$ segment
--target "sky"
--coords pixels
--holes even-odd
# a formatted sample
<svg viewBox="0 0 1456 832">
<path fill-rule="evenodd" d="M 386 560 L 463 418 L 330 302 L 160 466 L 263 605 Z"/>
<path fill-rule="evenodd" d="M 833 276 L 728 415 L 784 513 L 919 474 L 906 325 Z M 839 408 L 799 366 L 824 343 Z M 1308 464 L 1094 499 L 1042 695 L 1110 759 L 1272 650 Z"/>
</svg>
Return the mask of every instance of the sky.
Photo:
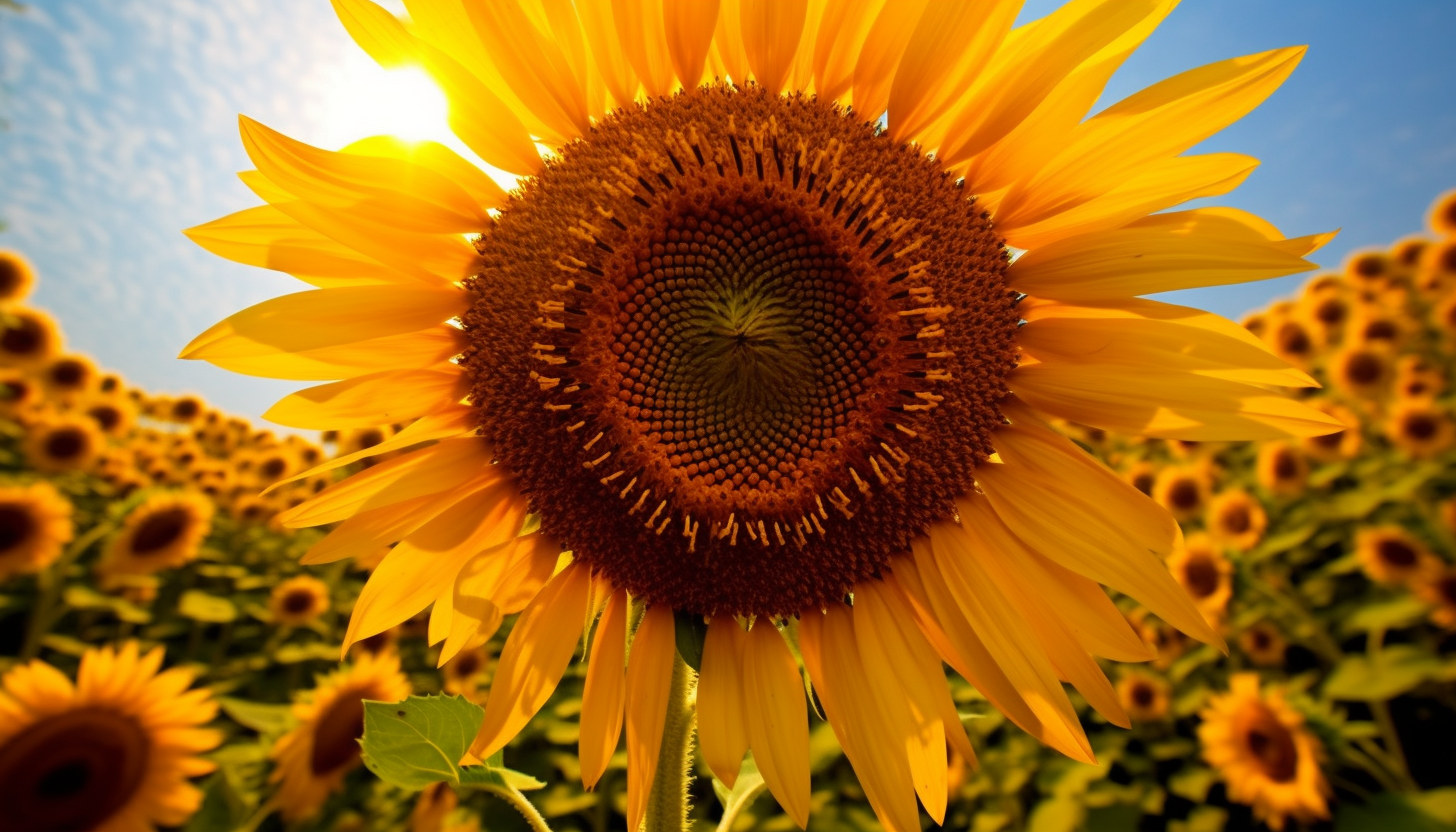
<svg viewBox="0 0 1456 832">
<path fill-rule="evenodd" d="M 234 174 L 250 167 L 236 134 L 240 112 L 309 143 L 334 149 L 363 136 L 392 132 L 442 140 L 443 101 L 418 75 L 383 72 L 350 42 L 325 0 L 31 0 L 25 14 L 0 13 L 0 119 L 0 247 L 19 249 L 34 262 L 41 280 L 33 301 L 59 318 L 70 346 L 154 392 L 197 392 L 228 412 L 255 417 L 298 384 L 243 377 L 174 356 L 196 333 L 245 306 L 303 287 L 291 278 L 216 258 L 188 242 L 181 230 L 257 203 Z M 1250 154 L 1264 163 L 1237 192 L 1216 201 L 1260 214 L 1293 236 L 1341 228 L 1340 236 L 1313 259 L 1333 269 L 1354 249 L 1385 244 L 1420 229 L 1429 202 L 1456 183 L 1456 6 L 1454 0 L 1185 0 L 1110 83 L 1101 107 L 1168 76 L 1212 61 L 1293 44 L 1309 44 L 1309 54 L 1290 80 L 1257 111 L 1196 149 Z M 1236 318 L 1296 289 L 1307 275 L 1263 283 L 1180 293 L 1172 299 Z M 1061 5 L 1057 0 L 1028 0 L 1022 18 L 1036 18 Z"/>
</svg>

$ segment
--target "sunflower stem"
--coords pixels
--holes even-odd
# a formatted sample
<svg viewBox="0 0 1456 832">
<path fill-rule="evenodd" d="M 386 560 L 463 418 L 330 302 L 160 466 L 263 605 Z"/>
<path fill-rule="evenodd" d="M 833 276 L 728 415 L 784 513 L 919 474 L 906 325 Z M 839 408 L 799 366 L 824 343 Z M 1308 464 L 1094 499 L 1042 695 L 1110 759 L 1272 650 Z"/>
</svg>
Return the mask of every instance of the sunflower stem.
<svg viewBox="0 0 1456 832">
<path fill-rule="evenodd" d="M 687 822 L 695 721 L 696 675 L 680 656 L 675 653 L 664 731 L 657 768 L 649 797 L 644 826 L 646 832 L 685 832 L 689 827 Z"/>
<path fill-rule="evenodd" d="M 54 622 L 54 609 L 60 598 L 66 575 L 71 565 L 93 544 L 108 534 L 113 529 L 110 523 L 99 523 L 71 544 L 52 565 L 37 576 L 37 597 L 28 622 L 24 644 L 18 658 L 21 663 L 38 657 L 42 640 Z"/>
<path fill-rule="evenodd" d="M 551 832 L 550 828 L 541 814 L 525 795 L 507 782 L 504 786 L 487 786 L 484 790 L 496 795 L 511 805 L 516 811 L 522 815 L 534 832 Z"/>
</svg>

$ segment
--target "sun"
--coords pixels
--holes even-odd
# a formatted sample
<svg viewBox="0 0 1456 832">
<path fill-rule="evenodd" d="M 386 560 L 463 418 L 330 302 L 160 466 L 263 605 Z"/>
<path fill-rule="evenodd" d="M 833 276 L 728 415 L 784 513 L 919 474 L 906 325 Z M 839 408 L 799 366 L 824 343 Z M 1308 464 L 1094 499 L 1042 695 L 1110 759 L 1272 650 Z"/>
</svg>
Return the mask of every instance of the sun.
<svg viewBox="0 0 1456 832">
<path fill-rule="evenodd" d="M 434 141 L 453 146 L 460 144 L 448 128 L 448 105 L 443 91 L 423 70 L 415 67 L 385 69 L 364 56 L 351 55 L 340 67 L 328 73 L 328 80 L 324 87 L 324 110 L 321 119 L 326 145 L 341 146 L 362 136 L 389 135 L 409 141 Z"/>
</svg>

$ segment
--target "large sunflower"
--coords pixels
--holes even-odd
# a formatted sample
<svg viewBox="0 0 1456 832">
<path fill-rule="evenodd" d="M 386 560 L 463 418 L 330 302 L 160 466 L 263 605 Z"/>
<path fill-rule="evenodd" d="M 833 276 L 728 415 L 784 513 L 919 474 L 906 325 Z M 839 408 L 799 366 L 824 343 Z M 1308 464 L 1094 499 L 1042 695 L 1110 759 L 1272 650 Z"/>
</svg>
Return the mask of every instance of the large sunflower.
<svg viewBox="0 0 1456 832">
<path fill-rule="evenodd" d="M 314 288 L 242 311 L 199 336 L 182 354 L 246 374 L 330 382 L 284 398 L 266 415 L 293 428 L 344 430 L 406 423 L 399 433 L 321 468 L 433 442 L 368 468 L 281 516 L 290 526 L 341 524 L 307 556 L 315 563 L 394 547 L 374 571 L 354 610 L 347 642 L 385 630 L 435 602 L 430 634 L 450 652 L 522 608 L 499 661 L 474 754 L 501 749 L 549 697 L 589 619 L 604 608 L 591 654 L 582 722 L 583 776 L 594 781 L 625 728 L 630 761 L 628 823 L 637 827 L 653 779 L 674 670 L 674 612 L 710 621 L 697 697 L 704 755 L 728 782 L 750 747 L 773 793 L 800 825 L 808 813 L 807 713 L 795 657 L 779 628 L 796 629 L 802 659 L 879 816 L 893 830 L 917 829 L 915 794 L 938 820 L 946 801 L 946 741 L 973 757 L 941 672 L 947 661 L 1026 730 L 1080 760 L 1093 756 L 1060 678 L 1067 678 L 1112 721 L 1127 721 L 1093 655 L 1136 661 L 1150 655 L 1098 584 L 1125 592 L 1200 640 L 1219 639 L 1159 559 L 1176 545 L 1179 528 L 1163 510 L 1047 426 L 1046 416 L 1129 434 L 1199 442 L 1312 435 L 1340 425 L 1270 389 L 1315 383 L 1231 321 L 1138 295 L 1299 273 L 1328 235 L 1286 239 L 1264 220 L 1230 208 L 1162 209 L 1234 189 L 1256 164 L 1239 154 L 1181 155 L 1264 100 L 1298 64 L 1302 48 L 1281 49 L 1195 68 L 1083 120 L 1111 74 L 1172 9 L 1173 0 L 1080 0 L 1014 29 L 1020 3 L 623 2 L 548 5 L 409 0 L 407 23 L 365 0 L 335 0 L 344 27 L 384 66 L 421 65 L 446 90 L 455 134 L 490 166 L 520 177 L 511 193 L 445 146 L 374 137 L 331 153 L 242 119 L 243 142 L 256 167 L 242 178 L 266 203 L 189 231 L 199 244 L 236 261 L 288 272 Z M 629 596 L 647 605 L 625 664 Z M 529 511 L 540 526 L 512 545 Z M 563 546 L 572 561 L 552 574 Z"/>
<path fill-rule="evenodd" d="M 364 700 L 395 702 L 410 696 L 411 686 L 400 671 L 398 658 L 391 651 L 376 655 L 360 654 L 352 667 L 338 671 L 323 679 L 292 708 L 299 725 L 277 740 L 269 753 L 277 765 L 269 779 L 278 785 L 277 804 L 285 821 L 291 823 L 311 816 L 319 810 L 332 792 L 342 787 L 345 776 L 359 764 L 361 751 L 358 741 L 363 732 Z"/>
<path fill-rule="evenodd" d="M 189 689 L 192 673 L 176 668 L 158 673 L 164 653 L 160 647 L 141 654 L 135 641 L 88 651 L 83 655 L 75 684 L 54 667 L 38 660 L 11 669 L 0 680 L 0 804 L 4 828 L 34 832 L 154 832 L 157 826 L 174 827 L 183 824 L 199 807 L 203 795 L 187 780 L 212 771 L 215 765 L 199 756 L 217 746 L 222 736 L 201 726 L 211 721 L 218 709 L 207 689 Z"/>
</svg>

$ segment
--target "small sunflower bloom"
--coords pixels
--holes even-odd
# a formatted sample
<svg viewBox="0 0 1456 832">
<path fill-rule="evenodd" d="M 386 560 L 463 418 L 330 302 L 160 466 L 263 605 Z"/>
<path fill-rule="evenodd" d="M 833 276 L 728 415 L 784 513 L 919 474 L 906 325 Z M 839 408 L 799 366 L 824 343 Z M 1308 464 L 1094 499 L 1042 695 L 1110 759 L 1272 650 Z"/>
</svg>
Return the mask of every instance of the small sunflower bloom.
<svg viewBox="0 0 1456 832">
<path fill-rule="evenodd" d="M 1205 526 L 1213 540 L 1240 552 L 1245 552 L 1253 548 L 1262 538 L 1268 523 L 1267 514 L 1261 502 L 1242 489 L 1230 489 L 1214 496 L 1210 502 L 1204 518 Z"/>
<path fill-rule="evenodd" d="M 0 310 L 0 366 L 31 368 L 41 366 L 61 350 L 62 340 L 58 326 L 50 316 L 38 310 L 20 307 L 2 306 Z"/>
<path fill-rule="evenodd" d="M 1386 252 L 1375 250 L 1366 250 L 1352 253 L 1346 259 L 1343 265 L 1343 273 L 1350 280 L 1357 283 L 1369 283 L 1382 280 L 1392 273 L 1392 263 Z"/>
<path fill-rule="evenodd" d="M 1170 711 L 1172 689 L 1168 682 L 1160 677 L 1140 672 L 1130 672 L 1123 674 L 1117 685 L 1117 692 L 1120 704 L 1133 722 L 1149 722 L 1165 719 Z"/>
<path fill-rule="evenodd" d="M 1432 606 L 1430 620 L 1437 625 L 1449 630 L 1456 630 L 1456 568 L 1447 567 L 1429 573 L 1421 578 L 1414 587 L 1417 596 Z"/>
<path fill-rule="evenodd" d="M 1218 546 L 1205 534 L 1196 534 L 1188 537 L 1168 558 L 1169 569 L 1177 580 L 1183 585 L 1210 623 L 1221 621 L 1232 593 L 1233 565 Z"/>
<path fill-rule="evenodd" d="M 50 399 L 57 401 L 70 402 L 89 393 L 94 388 L 98 372 L 93 362 L 84 356 L 71 354 L 59 356 L 51 360 L 36 373 Z"/>
<path fill-rule="evenodd" d="M 1399 400 L 1391 409 L 1386 419 L 1385 430 L 1386 437 L 1406 456 L 1418 459 L 1427 459 L 1442 453 L 1451 447 L 1456 437 L 1456 425 L 1448 408 L 1431 398 Z"/>
<path fill-rule="evenodd" d="M 1434 200 L 1428 211 L 1427 218 L 1427 225 L 1435 233 L 1448 236 L 1456 236 L 1456 188 L 1443 193 Z"/>
<path fill-rule="evenodd" d="M 1272 494 L 1283 497 L 1296 496 L 1304 492 L 1309 471 L 1308 461 L 1299 448 L 1288 442 L 1277 441 L 1261 443 L 1256 458 L 1255 470 L 1257 483 Z"/>
<path fill-rule="evenodd" d="M 46 568 L 59 557 L 64 547 L 73 537 L 72 506 L 49 482 L 38 482 L 29 485 L 0 487 L 0 583 L 17 574 L 33 574 Z"/>
<path fill-rule="evenodd" d="M 128 513 L 120 529 L 108 543 L 97 565 L 98 571 L 104 574 L 150 574 L 180 566 L 196 558 L 200 546 L 210 530 L 214 508 L 211 501 L 200 495 L 188 492 L 158 492 L 147 497 Z"/>
<path fill-rule="evenodd" d="M 1326 371 L 1335 386 L 1349 395 L 1362 399 L 1377 399 L 1394 379 L 1394 361 L 1388 350 L 1379 345 L 1350 345 L 1336 353 L 1326 365 Z"/>
<path fill-rule="evenodd" d="M 489 657 L 483 647 L 463 650 L 441 666 L 442 683 L 443 689 L 446 693 L 463 695 L 472 699 L 478 698 L 480 686 L 488 681 Z"/>
<path fill-rule="evenodd" d="M 1329 817 L 1327 798 L 1331 791 L 1320 767 L 1325 755 L 1320 740 L 1306 728 L 1303 716 L 1286 702 L 1281 692 L 1274 689 L 1261 692 L 1258 677 L 1252 674 L 1237 674 L 1230 679 L 1230 691 L 1214 697 L 1200 715 L 1202 723 L 1197 730 L 1204 760 L 1226 781 L 1229 799 L 1252 807 L 1255 818 L 1280 831 L 1290 819 L 1304 824 Z"/>
<path fill-rule="evenodd" d="M 1312 406 L 1344 425 L 1344 429 L 1320 436 L 1302 438 L 1299 448 L 1310 458 L 1325 463 L 1352 459 L 1358 456 L 1363 446 L 1362 421 L 1356 413 L 1345 406 L 1326 400 L 1310 401 Z"/>
<path fill-rule="evenodd" d="M 105 437 L 90 419 L 76 414 L 51 412 L 38 418 L 27 427 L 23 450 L 27 461 L 35 470 L 47 473 L 58 473 L 89 470 L 105 448 Z"/>
<path fill-rule="evenodd" d="M 270 594 L 269 605 L 270 616 L 275 623 L 290 626 L 305 625 L 315 620 L 330 608 L 328 585 L 311 575 L 299 575 L 277 584 Z"/>
<path fill-rule="evenodd" d="M 1192 466 L 1174 466 L 1165 468 L 1159 472 L 1152 486 L 1152 497 L 1181 522 L 1193 519 L 1204 513 L 1211 495 L 1210 478 L 1206 470 Z"/>
<path fill-rule="evenodd" d="M 355 603 L 345 645 L 398 624 L 432 604 L 430 636 L 447 658 L 515 612 L 472 751 L 483 758 L 505 746 L 547 700 L 576 653 L 584 622 L 609 635 L 590 651 L 582 716 L 582 777 L 590 784 L 626 734 L 628 828 L 643 821 L 665 719 L 677 617 L 709 621 L 698 704 L 705 760 L 728 783 L 751 749 L 773 795 L 801 827 L 809 821 L 806 670 L 881 822 L 894 832 L 919 830 L 914 785 L 933 820 L 945 819 L 948 744 L 966 761 L 975 755 L 951 702 L 941 662 L 974 679 L 1014 724 L 1075 759 L 1091 760 L 1091 748 L 1060 679 L 1067 678 L 1111 723 L 1128 724 L 1110 682 L 1090 656 L 1139 661 L 1150 654 L 1097 586 L 1113 586 L 1201 641 L 1220 639 L 1161 561 L 1180 535 L 1173 519 L 1047 423 L 1205 444 L 1318 435 L 1340 425 L 1270 388 L 1314 386 L 1314 381 L 1229 320 L 1142 297 L 1154 292 L 1299 274 L 1330 234 L 1288 238 L 1262 219 L 1230 208 L 1166 209 L 1233 189 L 1254 167 L 1238 154 L 1184 154 L 1267 98 L 1295 68 L 1304 49 L 1279 49 L 1196 68 L 1086 117 L 1110 74 L 1172 8 L 1172 3 L 1091 0 L 1015 27 L 1021 3 L 671 3 L 562 5 L 549 21 L 514 4 L 421 0 L 405 22 L 366 0 L 334 0 L 345 29 L 382 65 L 421 67 L 444 88 L 456 136 L 493 167 L 519 177 L 510 191 L 443 145 L 367 137 L 335 153 L 241 118 L 248 184 L 267 203 L 188 231 L 193 240 L 224 257 L 293 274 L 312 288 L 243 310 L 198 336 L 182 353 L 240 373 L 325 382 L 279 401 L 266 416 L 291 428 L 344 431 L 391 425 L 369 466 L 278 516 L 289 528 L 338 524 L 306 557 L 314 562 L 375 554 L 392 543 Z M 627 604 L 646 608 L 627 648 Z M 349 465 L 359 450 L 315 467 Z M 261 482 L 299 475 L 293 464 Z M 541 525 L 520 535 L 528 510 Z"/>
<path fill-rule="evenodd" d="M 1271 622 L 1261 620 L 1250 625 L 1241 631 L 1237 638 L 1239 648 L 1253 665 L 1261 667 L 1281 667 L 1284 663 L 1288 644 L 1281 630 Z"/>
<path fill-rule="evenodd" d="M 6 828 L 21 830 L 85 830 L 89 832 L 155 832 L 160 827 L 180 827 L 201 806 L 202 794 L 189 780 L 212 771 L 215 765 L 201 756 L 221 743 L 221 735 L 204 727 L 218 710 L 207 688 L 188 689 L 193 676 L 183 669 L 160 670 L 163 656 L 161 647 L 142 654 L 135 642 L 85 651 L 74 683 L 50 664 L 37 660 L 14 667 L 0 678 L 0 799 Z"/>
<path fill-rule="evenodd" d="M 303 694 L 292 710 L 298 724 L 275 742 L 268 755 L 276 762 L 269 781 L 278 784 L 277 799 L 280 814 L 288 824 L 309 818 L 318 812 L 331 793 L 342 788 L 345 777 L 360 763 L 361 751 L 358 741 L 364 728 L 364 700 L 396 702 L 407 698 L 412 691 L 409 682 L 399 669 L 398 658 L 391 653 L 375 655 L 365 654 L 356 657 L 354 663 L 321 679 L 314 689 Z"/>
<path fill-rule="evenodd" d="M 1146 461 L 1140 461 L 1129 467 L 1123 475 L 1123 479 L 1134 488 L 1145 495 L 1152 496 L 1159 469 L 1157 465 Z"/>
<path fill-rule="evenodd" d="M 0 248 L 0 304 L 8 304 L 23 300 L 28 296 L 34 285 L 35 279 L 33 268 L 27 259 L 16 251 Z"/>
<path fill-rule="evenodd" d="M 1391 525 L 1362 529 L 1356 535 L 1356 553 L 1362 569 L 1371 580 L 1378 583 L 1391 585 L 1408 584 L 1440 568 L 1440 561 L 1425 544 L 1403 529 Z"/>
<path fill-rule="evenodd" d="M 1395 384 L 1395 393 L 1400 398 L 1420 399 L 1439 396 L 1446 390 L 1447 380 L 1442 369 L 1424 356 L 1411 354 L 1402 356 L 1396 363 Z"/>
</svg>

